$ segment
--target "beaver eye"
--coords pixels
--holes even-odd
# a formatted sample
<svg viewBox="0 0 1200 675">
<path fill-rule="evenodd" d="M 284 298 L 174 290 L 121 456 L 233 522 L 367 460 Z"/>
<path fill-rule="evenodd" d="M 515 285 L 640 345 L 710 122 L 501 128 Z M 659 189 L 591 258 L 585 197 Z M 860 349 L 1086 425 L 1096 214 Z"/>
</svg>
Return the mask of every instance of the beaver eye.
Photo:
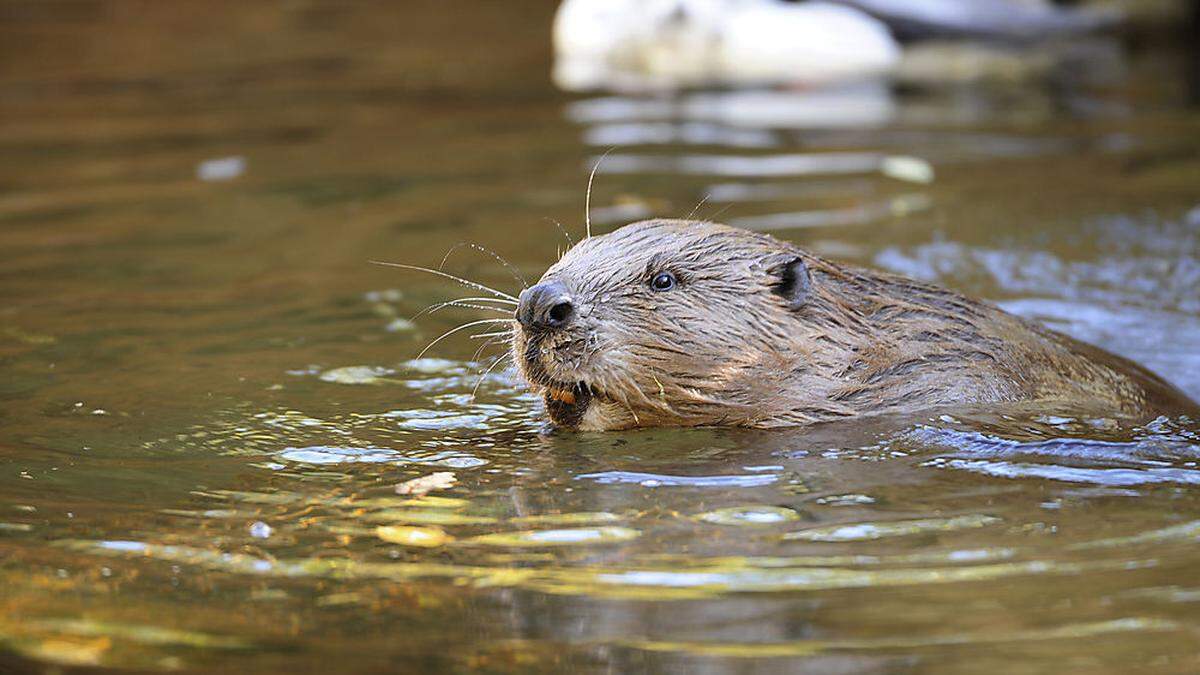
<svg viewBox="0 0 1200 675">
<path fill-rule="evenodd" d="M 676 283 L 676 278 L 672 274 L 663 272 L 656 275 L 651 281 L 651 288 L 656 291 L 668 291 L 675 287 Z"/>
</svg>

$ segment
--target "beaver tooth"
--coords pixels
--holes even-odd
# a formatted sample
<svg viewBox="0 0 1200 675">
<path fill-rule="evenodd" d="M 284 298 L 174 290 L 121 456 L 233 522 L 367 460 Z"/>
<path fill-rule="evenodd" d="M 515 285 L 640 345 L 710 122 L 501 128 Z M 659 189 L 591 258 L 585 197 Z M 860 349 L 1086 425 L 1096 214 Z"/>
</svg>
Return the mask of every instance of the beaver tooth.
<svg viewBox="0 0 1200 675">
<path fill-rule="evenodd" d="M 567 405 L 576 405 L 576 397 L 574 393 L 568 390 L 551 388 L 547 393 L 552 398 Z"/>
</svg>

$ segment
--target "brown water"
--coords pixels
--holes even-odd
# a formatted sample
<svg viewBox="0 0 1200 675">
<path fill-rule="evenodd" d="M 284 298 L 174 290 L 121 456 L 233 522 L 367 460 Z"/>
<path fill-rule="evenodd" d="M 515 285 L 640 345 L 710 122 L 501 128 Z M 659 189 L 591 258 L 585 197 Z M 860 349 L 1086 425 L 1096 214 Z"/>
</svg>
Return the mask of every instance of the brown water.
<svg viewBox="0 0 1200 675">
<path fill-rule="evenodd" d="M 774 109 L 726 99 L 678 101 L 562 96 L 548 84 L 550 3 L 78 2 L 0 2 L 0 605 L 0 672 L 87 672 L 89 667 L 208 672 L 1120 672 L 1200 670 L 1200 422 L 1179 417 L 1138 426 L 1043 411 L 1020 415 L 965 410 L 780 433 L 704 430 L 542 436 L 536 402 L 501 368 L 477 382 L 492 353 L 462 331 L 412 362 L 426 342 L 478 312 L 450 310 L 405 320 L 461 290 L 432 278 L 369 265 L 372 258 L 435 266 L 455 243 L 479 242 L 534 279 L 566 242 L 551 220 L 580 237 L 584 186 L 592 158 L 616 144 L 592 195 L 597 231 L 646 215 L 697 214 L 764 228 L 830 256 L 924 277 L 991 300 L 1144 363 L 1200 397 L 1200 114 L 1188 107 L 1184 63 L 1172 47 L 1117 50 L 1118 63 L 1050 86 L 918 93 L 859 92 L 851 107 L 811 122 L 734 119 Z M 512 291 L 520 286 L 488 255 L 461 248 L 446 268 Z M 449 471 L 458 484 L 421 498 L 395 494 L 397 483 Z"/>
</svg>

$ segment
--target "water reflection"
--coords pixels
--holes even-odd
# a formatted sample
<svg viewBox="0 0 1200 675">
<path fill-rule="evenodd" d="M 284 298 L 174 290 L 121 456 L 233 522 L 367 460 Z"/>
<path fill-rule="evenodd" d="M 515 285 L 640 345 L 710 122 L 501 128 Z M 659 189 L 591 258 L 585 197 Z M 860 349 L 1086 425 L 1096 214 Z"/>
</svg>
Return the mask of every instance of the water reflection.
<svg viewBox="0 0 1200 675">
<path fill-rule="evenodd" d="M 1189 422 L 1160 421 L 1143 430 L 1065 419 L 1015 418 L 1003 422 L 1014 440 L 995 439 L 981 445 L 979 433 L 953 432 L 964 420 L 937 420 L 911 427 L 906 421 L 879 422 L 874 428 L 818 429 L 815 433 L 688 432 L 682 440 L 690 459 L 657 453 L 645 434 L 551 442 L 552 454 L 540 456 L 533 466 L 497 474 L 482 466 L 458 470 L 464 485 L 451 485 L 441 494 L 413 498 L 356 494 L 367 475 L 331 482 L 319 472 L 286 475 L 271 490 L 197 492 L 198 502 L 230 507 L 204 510 L 203 517 L 219 527 L 212 533 L 185 536 L 167 521 L 137 540 L 59 541 L 76 555 L 148 559 L 208 572 L 279 579 L 336 579 L 343 588 L 361 588 L 360 583 L 436 583 L 440 579 L 493 593 L 507 588 L 514 615 L 509 628 L 523 638 L 563 644 L 572 650 L 617 649 L 632 654 L 661 652 L 692 658 L 787 658 L 793 666 L 844 652 L 861 656 L 878 650 L 883 664 L 950 644 L 1070 642 L 1106 632 L 1178 633 L 1184 626 L 1158 613 L 1089 621 L 1087 613 L 1061 611 L 1053 629 L 1036 634 L 1021 630 L 923 631 L 914 625 L 878 638 L 830 639 L 821 628 L 840 594 L 871 588 L 879 616 L 893 616 L 919 594 L 927 607 L 952 601 L 956 593 L 940 599 L 935 587 L 969 588 L 978 608 L 1009 603 L 1007 579 L 1046 593 L 1075 593 L 1055 579 L 1086 579 L 1120 589 L 1172 566 L 1171 551 L 1198 541 L 1196 522 L 1125 528 L 1122 534 L 1069 532 L 1095 509 L 1129 511 L 1128 495 L 1086 494 L 1071 489 L 1072 470 L 1112 466 L 1115 454 L 1079 450 L 1080 442 L 1124 449 L 1154 473 L 1166 462 L 1194 462 L 1198 430 Z M 985 483 L 931 492 L 929 465 L 944 458 L 945 446 L 964 453 L 1034 453 L 1076 466 L 1009 477 L 1051 478 L 1061 485 L 1037 495 L 1043 503 L 1003 500 Z M 1100 427 L 1126 443 L 1071 439 L 1015 440 Z M 595 465 L 662 466 L 664 474 L 594 473 Z M 270 523 L 278 533 L 251 546 L 245 522 Z M 347 591 L 322 606 L 362 605 L 362 591 Z M 1136 493 L 1143 508 L 1153 508 L 1153 493 Z M 592 445 L 627 447 L 622 458 Z M 753 483 L 732 476 L 733 471 L 769 479 Z M 696 474 L 687 478 L 664 473 L 670 466 Z M 568 488 L 543 489 L 573 476 Z M 949 463 L 932 465 L 951 470 L 972 470 Z M 1002 434 L 998 421 L 988 425 L 991 434 Z M 767 600 L 749 600 L 744 594 L 763 594 Z M 836 438 L 842 451 L 825 447 Z M 229 542 L 214 549 L 209 540 Z"/>
</svg>

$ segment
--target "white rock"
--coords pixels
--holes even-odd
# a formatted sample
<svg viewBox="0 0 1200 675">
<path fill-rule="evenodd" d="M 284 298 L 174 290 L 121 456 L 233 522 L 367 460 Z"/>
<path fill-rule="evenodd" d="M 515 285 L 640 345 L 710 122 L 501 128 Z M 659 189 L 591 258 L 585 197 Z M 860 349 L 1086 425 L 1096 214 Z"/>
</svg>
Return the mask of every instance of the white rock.
<svg viewBox="0 0 1200 675">
<path fill-rule="evenodd" d="M 897 65 L 901 51 L 884 24 L 853 8 L 821 2 L 790 3 L 779 0 L 564 0 L 556 15 L 553 32 L 556 57 L 554 76 L 557 85 L 570 90 L 609 88 L 621 90 L 652 90 L 718 84 L 799 83 L 809 85 L 874 78 L 887 74 Z"/>
</svg>

